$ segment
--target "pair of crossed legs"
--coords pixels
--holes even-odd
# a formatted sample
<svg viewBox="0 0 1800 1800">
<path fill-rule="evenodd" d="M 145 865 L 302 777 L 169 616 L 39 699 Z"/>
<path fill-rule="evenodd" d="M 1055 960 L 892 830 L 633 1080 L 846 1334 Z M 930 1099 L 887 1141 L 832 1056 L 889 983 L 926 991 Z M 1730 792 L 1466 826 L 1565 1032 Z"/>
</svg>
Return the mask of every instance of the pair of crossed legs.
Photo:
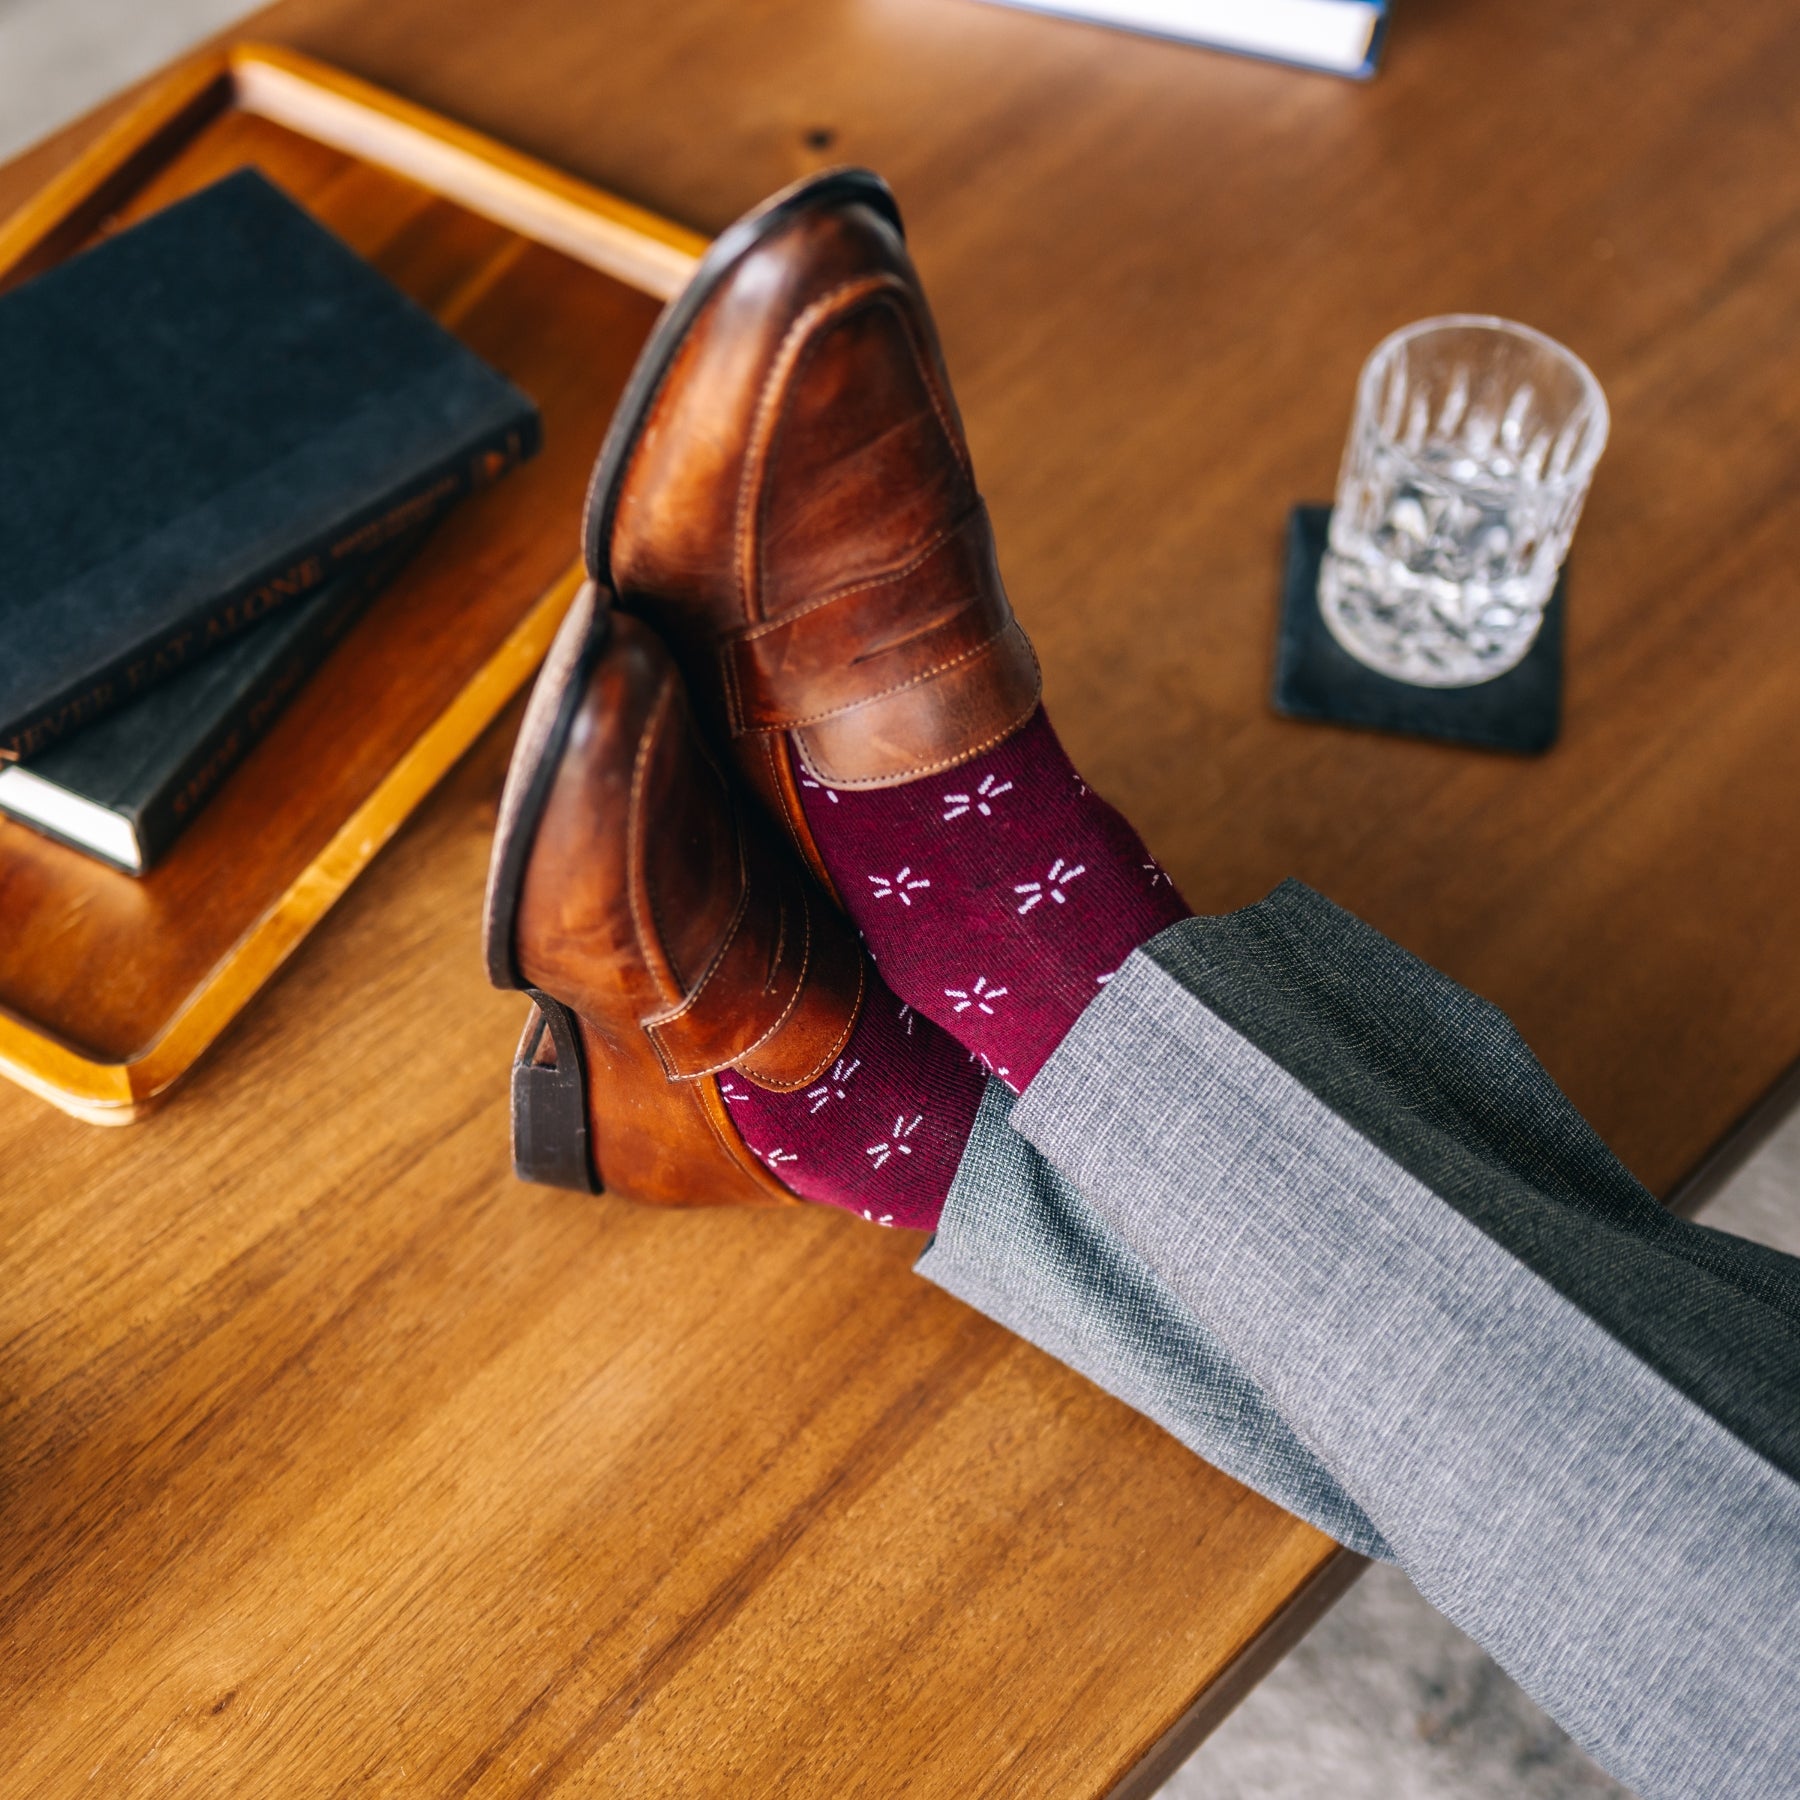
<svg viewBox="0 0 1800 1800">
<path fill-rule="evenodd" d="M 552 653 L 502 805 L 486 936 L 494 978 L 532 989 L 540 1009 L 519 1068 L 522 1162 L 584 1189 L 605 1179 L 648 1201 L 814 1199 L 890 1224 L 935 1229 L 920 1271 L 1099 1381 L 1232 1473 L 1369 1555 L 1391 1557 L 1597 1757 L 1647 1798 L 1800 1792 L 1800 1263 L 1668 1216 L 1607 1152 L 1497 1012 L 1295 883 L 1227 918 L 1193 919 L 1132 829 L 1081 782 L 1037 705 L 1037 667 L 1010 611 L 930 321 L 890 195 L 872 176 L 840 171 L 792 189 L 723 235 L 655 332 L 607 438 L 587 516 L 591 586 Z"/>
<path fill-rule="evenodd" d="M 832 1072 L 809 1091 L 781 1095 L 733 1082 L 726 1094 L 747 1139 L 798 1192 L 878 1219 L 937 1230 L 919 1271 L 1098 1381 L 1221 1466 L 1363 1553 L 1399 1561 L 1437 1607 L 1477 1638 L 1596 1758 L 1646 1796 L 1788 1794 L 1800 1773 L 1800 1263 L 1667 1214 L 1605 1149 L 1498 1012 L 1296 883 L 1236 916 L 1194 920 L 1127 822 L 1082 784 L 1040 711 L 1016 737 L 946 775 L 863 794 L 804 787 L 808 823 L 885 982 Z"/>
<path fill-rule="evenodd" d="M 1130 824 L 1081 780 L 1040 707 L 1023 729 L 974 760 L 940 775 L 868 791 L 840 791 L 802 781 L 807 822 L 877 972 L 850 1040 L 825 1076 L 805 1089 L 783 1094 L 731 1079 L 722 1090 L 746 1142 L 795 1193 L 890 1225 L 933 1230 L 969 1139 L 988 1075 L 1017 1093 L 1038 1073 L 1082 1011 L 1136 947 L 1189 912 Z"/>
</svg>

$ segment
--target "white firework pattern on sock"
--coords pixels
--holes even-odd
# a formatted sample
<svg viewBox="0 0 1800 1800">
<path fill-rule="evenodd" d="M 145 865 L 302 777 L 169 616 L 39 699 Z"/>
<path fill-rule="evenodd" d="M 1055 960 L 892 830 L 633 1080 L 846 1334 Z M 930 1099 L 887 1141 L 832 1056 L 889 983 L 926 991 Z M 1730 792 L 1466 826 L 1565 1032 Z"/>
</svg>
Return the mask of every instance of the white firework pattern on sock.
<svg viewBox="0 0 1800 1800">
<path fill-rule="evenodd" d="M 996 782 L 996 778 L 990 772 L 970 792 L 948 793 L 943 796 L 943 803 L 947 809 L 942 816 L 945 823 L 974 811 L 983 817 L 992 817 L 993 804 L 1000 796 L 1013 790 L 1013 782 Z"/>
<path fill-rule="evenodd" d="M 993 986 L 989 984 L 986 976 L 979 976 L 969 988 L 945 988 L 945 997 L 955 1002 L 952 1011 L 960 1014 L 973 1008 L 990 1017 L 995 1015 L 994 1002 L 1007 995 L 1009 990 L 1005 985 Z"/>
<path fill-rule="evenodd" d="M 895 1116 L 893 1128 L 887 1139 L 865 1147 L 865 1154 L 871 1158 L 873 1170 L 879 1170 L 896 1155 L 911 1157 L 913 1153 L 913 1145 L 906 1141 L 914 1135 L 922 1122 L 922 1115 L 915 1114 L 909 1121 L 903 1113 Z"/>
<path fill-rule="evenodd" d="M 840 1102 L 848 1100 L 847 1085 L 861 1064 L 860 1059 L 839 1058 L 829 1076 L 819 1084 L 807 1090 L 805 1097 L 810 1102 L 809 1113 L 815 1115 L 826 1107 L 834 1098 Z"/>
<path fill-rule="evenodd" d="M 1023 898 L 1016 909 L 1022 917 L 1047 898 L 1060 905 L 1066 903 L 1066 887 L 1086 872 L 1085 864 L 1067 865 L 1066 859 L 1059 857 L 1054 861 L 1042 881 L 1031 881 L 1014 885 L 1014 894 Z"/>
<path fill-rule="evenodd" d="M 870 874 L 868 878 L 873 888 L 873 899 L 898 898 L 908 909 L 913 905 L 913 893 L 929 888 L 931 884 L 928 878 L 915 875 L 910 865 L 902 867 L 893 877 Z"/>
</svg>

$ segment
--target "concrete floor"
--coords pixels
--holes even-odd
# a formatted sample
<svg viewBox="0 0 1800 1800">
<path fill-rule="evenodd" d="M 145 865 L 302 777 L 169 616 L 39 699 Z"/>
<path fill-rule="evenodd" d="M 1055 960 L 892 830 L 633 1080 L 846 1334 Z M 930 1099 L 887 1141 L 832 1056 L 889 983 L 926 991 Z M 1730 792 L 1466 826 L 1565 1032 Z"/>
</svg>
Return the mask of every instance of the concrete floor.
<svg viewBox="0 0 1800 1800">
<path fill-rule="evenodd" d="M 1595 1768 L 1467 1637 L 1439 1617 L 1396 1571 L 1373 1569 L 1166 1786 L 1162 1800 L 1591 1800 L 1629 1795 Z M 240 0 L 0 0 L 0 157 L 11 154 L 243 12 Z M 1800 1254 L 1800 1118 L 1795 1118 L 1735 1177 L 1706 1213 L 1707 1222 Z"/>
<path fill-rule="evenodd" d="M 139 78 L 249 9 L 243 0 L 0 0 L 0 157 L 7 157 L 74 117 L 125 84 Z"/>
</svg>

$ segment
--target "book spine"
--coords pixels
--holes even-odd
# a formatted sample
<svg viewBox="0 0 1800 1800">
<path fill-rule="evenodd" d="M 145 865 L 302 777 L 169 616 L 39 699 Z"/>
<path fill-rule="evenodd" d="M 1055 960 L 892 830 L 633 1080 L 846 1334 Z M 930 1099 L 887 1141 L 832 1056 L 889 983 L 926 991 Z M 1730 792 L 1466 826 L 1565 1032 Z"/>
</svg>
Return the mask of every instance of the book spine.
<svg viewBox="0 0 1800 1800">
<path fill-rule="evenodd" d="M 68 733 L 114 709 L 171 674 L 193 656 L 218 646 L 288 601 L 309 592 L 345 568 L 439 517 L 463 496 L 490 485 L 538 449 L 542 430 L 535 415 L 510 423 L 470 449 L 432 469 L 396 496 L 389 496 L 339 525 L 330 537 L 290 554 L 282 565 L 241 585 L 152 647 L 137 647 L 0 735 L 0 762 L 27 759 Z"/>
<path fill-rule="evenodd" d="M 376 596 L 391 581 L 427 534 L 427 526 L 415 526 L 401 539 L 368 556 L 360 568 L 339 574 L 345 591 L 289 648 L 287 654 L 213 727 L 169 777 L 138 809 L 133 824 L 141 861 L 135 873 L 144 873 L 161 858 L 229 773 L 246 756 Z"/>
</svg>

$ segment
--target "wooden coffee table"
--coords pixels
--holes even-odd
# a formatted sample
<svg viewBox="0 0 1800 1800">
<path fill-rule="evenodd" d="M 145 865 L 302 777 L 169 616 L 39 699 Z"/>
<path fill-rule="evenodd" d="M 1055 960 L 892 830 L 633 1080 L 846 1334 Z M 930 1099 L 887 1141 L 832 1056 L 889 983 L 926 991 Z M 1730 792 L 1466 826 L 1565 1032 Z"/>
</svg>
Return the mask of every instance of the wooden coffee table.
<svg viewBox="0 0 1800 1800">
<path fill-rule="evenodd" d="M 940 321 L 1018 609 L 1042 653 L 1053 716 L 1089 778 L 1125 805 L 1198 908 L 1236 907 L 1296 873 L 1504 1007 L 1602 1134 L 1661 1193 L 1691 1179 L 1800 1057 L 1800 379 L 1800 161 L 1791 152 L 1800 22 L 1781 0 L 1745 0 L 1731 23 L 1592 0 L 1490 0 L 1399 8 L 1386 70 L 1367 88 L 955 1 L 730 0 L 287 0 L 244 29 L 317 53 L 702 230 L 812 166 L 864 160 L 894 181 Z M 476 926 L 487 839 L 515 712 L 489 733 L 188 1082 L 145 1122 L 107 1133 L 0 1090 L 0 1586 L 9 1792 L 1087 1796 L 1146 1792 L 1350 1577 L 1355 1563 L 1060 1367 L 910 1275 L 916 1244 L 825 1213 L 660 1215 L 518 1186 L 506 1168 L 506 1073 L 521 1004 L 484 986 Z M 1470 308 L 1520 316 L 1577 347 L 1607 385 L 1616 421 L 1571 570 L 1566 734 L 1552 755 L 1523 761 L 1280 721 L 1267 708 L 1282 524 L 1292 500 L 1329 496 L 1360 358 L 1394 324 Z M 94 134 L 90 119 L 0 174 L 9 208 Z"/>
</svg>

